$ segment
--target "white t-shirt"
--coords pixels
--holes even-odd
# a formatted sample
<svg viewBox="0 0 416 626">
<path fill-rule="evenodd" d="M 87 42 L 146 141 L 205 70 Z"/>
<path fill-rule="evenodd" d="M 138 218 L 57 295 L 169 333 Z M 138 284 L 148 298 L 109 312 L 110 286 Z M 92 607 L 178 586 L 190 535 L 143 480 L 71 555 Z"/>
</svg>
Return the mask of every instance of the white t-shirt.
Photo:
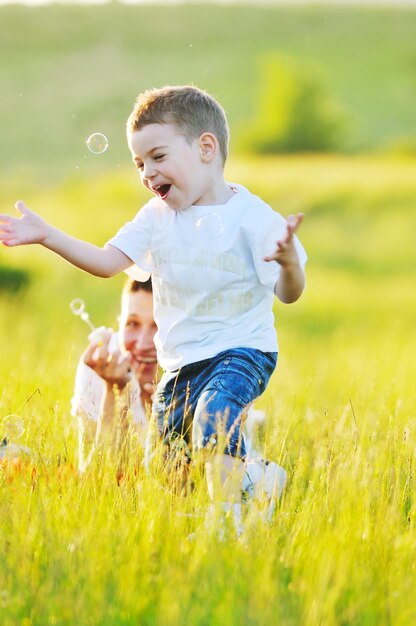
<svg viewBox="0 0 416 626">
<path fill-rule="evenodd" d="M 139 212 L 133 221 L 126 224 L 108 243 L 123 251 L 139 268 L 152 274 L 154 301 L 154 315 L 158 328 L 154 341 L 157 349 L 158 361 L 164 370 L 174 371 L 186 364 L 213 357 L 223 350 L 242 347 L 255 348 L 265 352 L 273 352 L 278 350 L 273 314 L 274 288 L 280 272 L 280 265 L 275 262 L 264 262 L 263 257 L 275 251 L 277 240 L 283 237 L 286 230 L 286 220 L 268 205 L 241 185 L 232 184 L 233 195 L 224 205 L 202 206 L 191 206 L 184 210 L 173 211 L 160 198 L 152 198 Z M 295 244 L 300 263 L 304 267 L 308 255 L 296 237 Z"/>
</svg>

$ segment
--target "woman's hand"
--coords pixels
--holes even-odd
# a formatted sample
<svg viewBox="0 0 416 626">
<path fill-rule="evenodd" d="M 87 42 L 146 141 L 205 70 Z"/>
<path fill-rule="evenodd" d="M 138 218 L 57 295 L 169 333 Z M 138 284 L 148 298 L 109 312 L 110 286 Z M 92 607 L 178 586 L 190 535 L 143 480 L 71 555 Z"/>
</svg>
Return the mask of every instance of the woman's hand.
<svg viewBox="0 0 416 626">
<path fill-rule="evenodd" d="M 118 350 L 114 352 L 109 352 L 109 344 L 112 333 L 109 329 L 101 333 L 99 342 L 97 339 L 89 344 L 82 356 L 84 363 L 93 369 L 107 384 L 106 385 L 112 389 L 115 384 L 121 391 L 131 379 L 131 358 L 129 354 L 125 356 Z"/>
</svg>

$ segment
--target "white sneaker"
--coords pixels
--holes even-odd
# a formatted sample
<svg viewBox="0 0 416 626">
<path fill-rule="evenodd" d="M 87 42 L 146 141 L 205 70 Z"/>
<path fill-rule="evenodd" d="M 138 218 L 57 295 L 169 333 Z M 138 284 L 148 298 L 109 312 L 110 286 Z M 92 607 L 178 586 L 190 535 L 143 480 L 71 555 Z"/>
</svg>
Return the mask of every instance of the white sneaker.
<svg viewBox="0 0 416 626">
<path fill-rule="evenodd" d="M 247 500 L 255 500 L 262 503 L 267 502 L 266 518 L 269 522 L 276 507 L 276 503 L 281 496 L 287 480 L 287 473 L 282 467 L 273 462 L 259 458 L 257 459 L 251 459 L 247 461 L 246 469 L 242 484 L 243 497 Z"/>
</svg>

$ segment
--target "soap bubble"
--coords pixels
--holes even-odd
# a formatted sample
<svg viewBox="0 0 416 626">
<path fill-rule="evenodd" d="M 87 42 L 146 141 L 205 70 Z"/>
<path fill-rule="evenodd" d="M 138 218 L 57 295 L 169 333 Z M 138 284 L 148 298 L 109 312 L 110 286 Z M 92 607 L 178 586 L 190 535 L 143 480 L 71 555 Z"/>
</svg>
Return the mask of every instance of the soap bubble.
<svg viewBox="0 0 416 626">
<path fill-rule="evenodd" d="M 1 442 L 6 442 L 14 441 L 20 437 L 25 432 L 24 423 L 22 418 L 16 414 L 11 414 L 3 418 L 0 425 L 0 436 Z"/>
<path fill-rule="evenodd" d="M 103 153 L 107 150 L 108 146 L 108 139 L 104 134 L 100 133 L 92 133 L 88 138 L 86 142 L 88 149 L 94 154 L 98 155 Z"/>
<path fill-rule="evenodd" d="M 223 233 L 224 228 L 223 223 L 221 217 L 217 214 L 214 213 L 203 216 L 197 220 L 196 225 L 197 230 L 199 234 L 203 237 L 212 239 L 217 237 Z"/>
</svg>

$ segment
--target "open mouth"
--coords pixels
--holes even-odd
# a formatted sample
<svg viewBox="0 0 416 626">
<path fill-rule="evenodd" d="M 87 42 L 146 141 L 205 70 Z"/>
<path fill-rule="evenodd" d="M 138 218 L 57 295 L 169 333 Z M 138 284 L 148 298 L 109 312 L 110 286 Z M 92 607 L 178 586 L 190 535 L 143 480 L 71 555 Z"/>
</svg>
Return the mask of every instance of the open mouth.
<svg viewBox="0 0 416 626">
<path fill-rule="evenodd" d="M 136 362 L 137 362 L 140 364 L 152 364 L 157 362 L 157 361 L 156 357 L 135 357 Z"/>
<path fill-rule="evenodd" d="M 170 190 L 171 186 L 170 184 L 165 184 L 157 186 L 156 186 L 152 188 L 153 192 L 157 194 L 162 200 L 165 200 Z"/>
</svg>

